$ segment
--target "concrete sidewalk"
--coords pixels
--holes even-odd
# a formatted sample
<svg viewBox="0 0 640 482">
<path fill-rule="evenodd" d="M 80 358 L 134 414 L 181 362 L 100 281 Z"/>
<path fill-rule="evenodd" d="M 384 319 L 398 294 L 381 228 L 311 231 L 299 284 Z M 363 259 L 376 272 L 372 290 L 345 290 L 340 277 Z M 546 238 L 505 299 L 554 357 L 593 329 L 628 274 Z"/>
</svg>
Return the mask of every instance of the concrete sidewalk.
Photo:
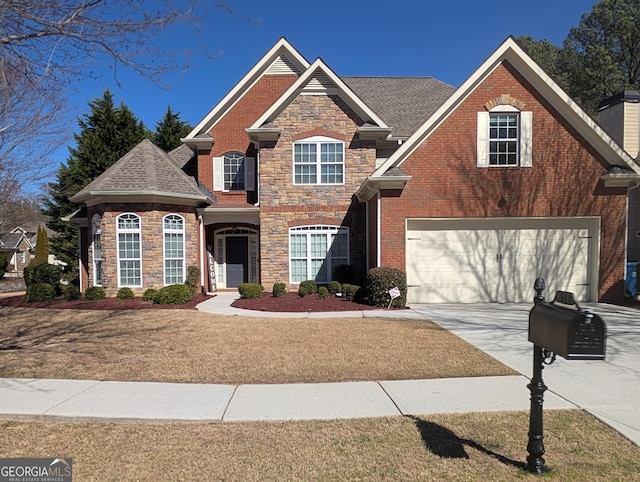
<svg viewBox="0 0 640 482">
<path fill-rule="evenodd" d="M 0 418 L 30 420 L 109 421 L 127 422 L 140 421 L 212 421 L 218 422 L 343 419 L 369 417 L 529 409 L 528 378 L 521 376 L 399 381 L 327 383 L 319 384 L 245 385 L 224 385 L 37 379 L 0 379 Z M 551 393 L 545 400 L 545 408 L 577 408 L 573 404 Z"/>
<path fill-rule="evenodd" d="M 152 383 L 74 380 L 0 379 L 0 419 L 45 419 L 87 421 L 243 421 L 331 419 L 485 411 L 530 410 L 528 383 L 532 372 L 532 345 L 527 340 L 529 304 L 435 305 L 416 305 L 406 310 L 378 310 L 330 313 L 270 313 L 236 309 L 229 306 L 238 293 L 222 293 L 196 307 L 201 311 L 225 315 L 289 318 L 366 317 L 386 317 L 431 320 L 519 372 L 519 376 L 423 380 L 377 381 L 315 384 L 236 385 Z M 567 361 L 561 358 L 544 370 L 543 377 L 549 389 L 545 394 L 544 409 L 584 408 L 640 446 L 640 334 L 640 311 L 611 305 L 587 304 L 608 323 L 607 361 Z"/>
</svg>

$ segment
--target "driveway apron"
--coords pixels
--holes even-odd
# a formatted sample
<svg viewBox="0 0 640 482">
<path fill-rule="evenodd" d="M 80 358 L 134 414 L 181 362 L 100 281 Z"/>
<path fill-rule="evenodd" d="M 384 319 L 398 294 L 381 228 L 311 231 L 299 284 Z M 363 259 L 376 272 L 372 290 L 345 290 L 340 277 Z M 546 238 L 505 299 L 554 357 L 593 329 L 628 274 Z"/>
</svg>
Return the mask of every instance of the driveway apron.
<svg viewBox="0 0 640 482">
<path fill-rule="evenodd" d="M 604 361 L 567 360 L 558 357 L 554 363 L 544 367 L 543 378 L 548 388 L 547 394 L 551 392 L 574 403 L 640 445 L 640 349 L 640 310 L 599 303 L 585 303 L 582 307 L 591 309 L 603 318 L 607 326 L 606 357 Z M 529 378 L 533 372 L 533 346 L 528 340 L 528 316 L 533 304 L 503 304 L 435 305 L 419 304 L 410 306 L 415 312 L 448 330 Z M 524 383 L 522 389 L 529 392 Z"/>
</svg>

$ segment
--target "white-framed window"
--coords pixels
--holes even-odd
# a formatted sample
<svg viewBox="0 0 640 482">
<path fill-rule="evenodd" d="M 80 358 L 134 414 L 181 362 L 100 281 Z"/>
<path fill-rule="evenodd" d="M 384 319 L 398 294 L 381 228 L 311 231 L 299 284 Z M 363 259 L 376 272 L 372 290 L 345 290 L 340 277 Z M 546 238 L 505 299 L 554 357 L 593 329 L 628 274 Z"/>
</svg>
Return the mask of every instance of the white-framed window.
<svg viewBox="0 0 640 482">
<path fill-rule="evenodd" d="M 477 167 L 532 167 L 532 112 L 519 110 L 511 105 L 499 105 L 486 112 L 478 112 L 477 121 Z"/>
<path fill-rule="evenodd" d="M 117 233 L 118 243 L 117 247 L 118 267 L 118 283 L 119 287 L 142 287 L 141 221 L 140 217 L 131 213 L 126 213 L 117 217 Z"/>
<path fill-rule="evenodd" d="M 21 264 L 25 264 L 26 262 L 26 256 L 24 251 L 19 251 L 18 255 L 19 263 Z"/>
<path fill-rule="evenodd" d="M 224 182 L 223 191 L 241 191 L 245 190 L 245 156 L 238 152 L 231 152 L 223 155 L 223 184 Z"/>
<path fill-rule="evenodd" d="M 239 191 L 250 191 L 254 190 L 255 180 L 254 172 L 255 168 L 255 158 L 246 156 L 240 152 L 233 151 L 225 153 L 222 157 L 214 157 L 213 160 L 214 167 L 213 171 L 213 181 L 214 191 L 232 192 Z"/>
<path fill-rule="evenodd" d="M 92 242 L 93 264 L 93 286 L 101 286 L 103 279 L 103 264 L 101 219 L 100 215 L 96 214 L 92 217 L 91 225 L 92 229 Z"/>
<path fill-rule="evenodd" d="M 170 214 L 163 217 L 163 245 L 164 267 L 164 285 L 183 284 L 186 278 L 185 269 L 185 222 L 182 216 L 175 214 Z"/>
<path fill-rule="evenodd" d="M 322 136 L 317 136 L 294 142 L 293 147 L 294 185 L 313 185 L 317 184 L 338 185 L 344 184 L 344 142 Z"/>
<path fill-rule="evenodd" d="M 333 270 L 340 265 L 349 264 L 349 228 L 326 225 L 316 225 L 314 226 L 302 226 L 289 229 L 289 251 L 290 283 L 299 283 L 306 280 L 314 280 L 320 283 L 326 283 L 331 281 Z"/>
</svg>

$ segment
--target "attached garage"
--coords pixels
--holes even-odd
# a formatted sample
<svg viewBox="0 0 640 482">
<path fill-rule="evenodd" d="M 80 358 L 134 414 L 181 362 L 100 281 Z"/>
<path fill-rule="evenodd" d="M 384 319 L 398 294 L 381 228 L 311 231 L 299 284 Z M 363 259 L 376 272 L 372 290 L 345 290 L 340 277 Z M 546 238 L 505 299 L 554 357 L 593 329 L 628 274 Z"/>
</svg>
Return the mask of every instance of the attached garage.
<svg viewBox="0 0 640 482">
<path fill-rule="evenodd" d="M 574 292 L 578 301 L 597 300 L 600 220 L 596 217 L 572 218 L 505 218 L 483 219 L 408 219 L 406 223 L 406 266 L 409 303 L 533 302 L 533 283 L 537 277 L 545 278 L 546 284 L 545 296 L 550 300 L 557 290 Z"/>
</svg>

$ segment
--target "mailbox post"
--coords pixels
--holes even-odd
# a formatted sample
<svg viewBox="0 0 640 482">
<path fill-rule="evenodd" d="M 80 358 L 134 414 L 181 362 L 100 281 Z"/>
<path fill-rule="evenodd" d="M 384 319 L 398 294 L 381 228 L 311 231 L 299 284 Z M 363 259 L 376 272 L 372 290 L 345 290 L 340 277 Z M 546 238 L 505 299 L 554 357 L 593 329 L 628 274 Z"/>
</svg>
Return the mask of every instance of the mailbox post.
<svg viewBox="0 0 640 482">
<path fill-rule="evenodd" d="M 572 293 L 558 291 L 552 303 L 546 303 L 542 292 L 545 288 L 545 281 L 539 277 L 534 284 L 535 295 L 533 307 L 529 316 L 529 341 L 534 344 L 533 363 L 533 377 L 528 385 L 531 397 L 527 466 L 528 471 L 541 475 L 544 471 L 543 414 L 543 396 L 547 388 L 542 379 L 542 371 L 545 365 L 551 365 L 558 355 L 566 359 L 597 360 L 604 360 L 605 356 L 606 326 L 602 318 L 588 310 L 581 309 Z M 568 308 L 560 305 L 574 305 L 576 309 Z"/>
<path fill-rule="evenodd" d="M 534 344 L 533 351 L 533 375 L 530 382 L 527 386 L 530 391 L 530 417 L 527 450 L 529 454 L 527 458 L 527 470 L 533 473 L 542 474 L 544 471 L 544 465 L 545 461 L 543 456 L 545 452 L 543 440 L 543 397 L 547 387 L 543 381 L 542 374 L 544 359 L 542 347 Z M 534 284 L 534 289 L 536 293 L 534 300 L 534 306 L 545 301 L 542 291 L 545 289 L 545 283 L 543 278 L 537 278 Z"/>
</svg>

